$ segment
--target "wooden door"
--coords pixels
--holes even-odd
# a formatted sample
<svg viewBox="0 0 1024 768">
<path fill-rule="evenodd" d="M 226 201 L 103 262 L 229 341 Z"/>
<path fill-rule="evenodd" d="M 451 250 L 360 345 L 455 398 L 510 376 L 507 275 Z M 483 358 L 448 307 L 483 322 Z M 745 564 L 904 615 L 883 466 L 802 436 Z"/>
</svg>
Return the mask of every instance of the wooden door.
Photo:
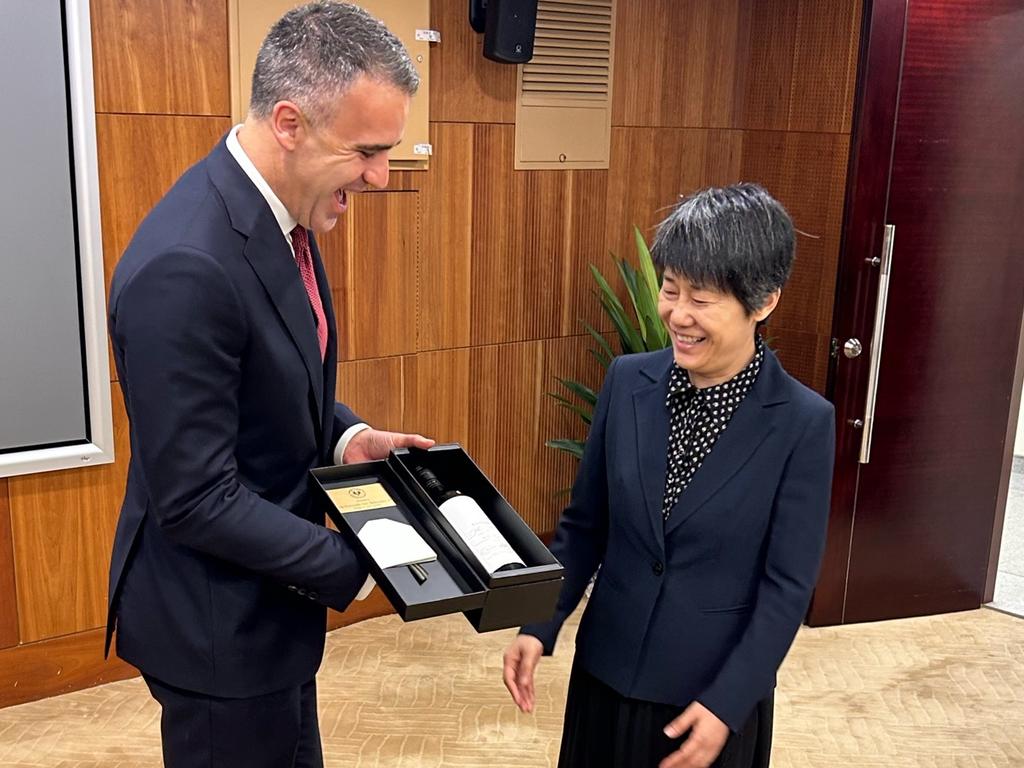
<svg viewBox="0 0 1024 768">
<path fill-rule="evenodd" d="M 836 340 L 829 387 L 837 408 L 838 442 L 836 476 L 826 557 L 808 621 L 816 625 L 894 618 L 976 608 L 982 604 L 1010 450 L 1006 425 L 1015 415 L 1014 380 L 1024 303 L 1024 4 L 1020 0 L 876 0 L 866 12 L 833 335 Z M 884 322 L 878 322 L 879 290 L 885 270 L 889 276 Z M 843 350 L 847 339 L 859 339 L 864 352 L 850 358 Z M 864 456 L 866 430 L 871 430 L 870 453 Z M 867 401 L 872 388 L 876 398 L 873 413 Z"/>
</svg>

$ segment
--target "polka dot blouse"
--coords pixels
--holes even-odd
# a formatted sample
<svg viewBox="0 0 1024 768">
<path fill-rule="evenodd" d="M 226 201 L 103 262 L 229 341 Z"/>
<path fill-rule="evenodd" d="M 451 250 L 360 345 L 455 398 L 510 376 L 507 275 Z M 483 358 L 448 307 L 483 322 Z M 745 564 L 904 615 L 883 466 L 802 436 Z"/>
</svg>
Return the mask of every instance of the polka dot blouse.
<svg viewBox="0 0 1024 768">
<path fill-rule="evenodd" d="M 732 379 L 717 385 L 701 389 L 693 385 L 686 370 L 675 364 L 671 374 L 666 402 L 670 418 L 670 431 L 668 445 L 668 467 L 663 505 L 663 518 L 667 520 L 680 496 L 713 447 L 718 437 L 726 428 L 733 415 L 757 378 L 764 356 L 764 343 L 758 335 L 755 339 L 756 352 L 750 363 Z"/>
</svg>

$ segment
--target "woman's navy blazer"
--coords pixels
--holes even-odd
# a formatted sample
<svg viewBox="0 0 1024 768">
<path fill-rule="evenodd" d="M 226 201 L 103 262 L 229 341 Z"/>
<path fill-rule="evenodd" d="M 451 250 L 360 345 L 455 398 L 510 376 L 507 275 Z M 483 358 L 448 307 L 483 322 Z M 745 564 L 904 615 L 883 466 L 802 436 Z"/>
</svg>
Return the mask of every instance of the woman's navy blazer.
<svg viewBox="0 0 1024 768">
<path fill-rule="evenodd" d="M 662 516 L 669 424 L 666 400 L 673 356 L 670 349 L 616 358 L 607 372 L 570 501 L 559 523 L 551 550 L 565 567 L 565 580 L 554 619 L 547 623 L 523 627 L 523 632 L 537 636 L 550 654 L 563 621 L 577 605 L 593 572 L 601 568 L 577 635 L 577 663 L 624 696 L 681 706 L 698 700 L 736 732 L 759 701 L 772 692 L 777 671 L 805 615 L 820 566 L 827 527 L 835 438 L 833 405 L 789 376 L 768 349 L 758 378 L 666 520 Z"/>
</svg>

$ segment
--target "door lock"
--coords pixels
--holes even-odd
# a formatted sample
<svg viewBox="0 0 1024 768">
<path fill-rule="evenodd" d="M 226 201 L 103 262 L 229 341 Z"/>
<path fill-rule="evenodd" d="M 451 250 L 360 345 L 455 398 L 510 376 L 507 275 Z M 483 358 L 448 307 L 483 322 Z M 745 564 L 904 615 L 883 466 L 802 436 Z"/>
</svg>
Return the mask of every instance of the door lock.
<svg viewBox="0 0 1024 768">
<path fill-rule="evenodd" d="M 843 352 L 846 357 L 851 359 L 860 356 L 863 351 L 863 346 L 859 339 L 855 338 L 850 338 L 843 344 Z"/>
</svg>

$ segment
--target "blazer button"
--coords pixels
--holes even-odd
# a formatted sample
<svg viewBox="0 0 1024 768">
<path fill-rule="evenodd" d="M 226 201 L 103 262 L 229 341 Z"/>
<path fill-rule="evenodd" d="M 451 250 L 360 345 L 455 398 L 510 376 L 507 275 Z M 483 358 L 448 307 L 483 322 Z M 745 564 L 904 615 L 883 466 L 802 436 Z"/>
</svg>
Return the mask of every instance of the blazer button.
<svg viewBox="0 0 1024 768">
<path fill-rule="evenodd" d="M 655 575 L 660 576 L 664 573 L 664 567 L 663 563 L 659 561 L 655 561 L 652 566 L 652 570 Z"/>
</svg>

